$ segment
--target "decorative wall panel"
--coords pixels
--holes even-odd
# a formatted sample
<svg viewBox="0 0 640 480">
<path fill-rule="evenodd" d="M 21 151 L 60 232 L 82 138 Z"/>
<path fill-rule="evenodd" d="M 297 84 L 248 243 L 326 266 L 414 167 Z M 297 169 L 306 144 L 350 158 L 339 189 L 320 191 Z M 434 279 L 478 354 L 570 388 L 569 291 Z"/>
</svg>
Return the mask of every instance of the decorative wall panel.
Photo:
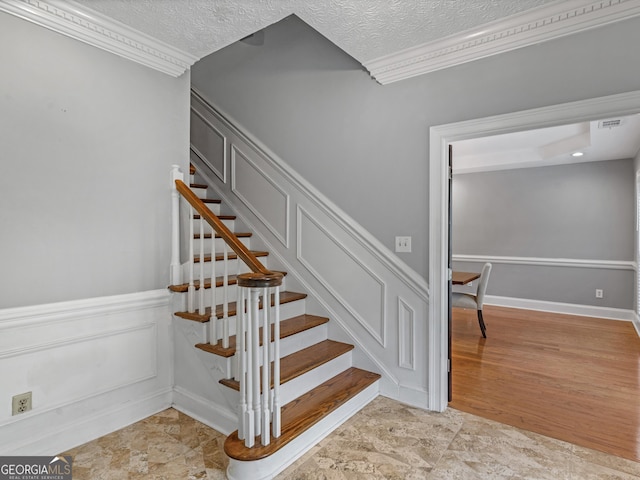
<svg viewBox="0 0 640 480">
<path fill-rule="evenodd" d="M 226 183 L 227 179 L 227 138 L 202 114 L 192 107 L 191 112 L 191 135 L 190 139 L 192 152 L 208 165 L 216 175 L 222 182 Z"/>
<path fill-rule="evenodd" d="M 342 303 L 359 322 L 381 345 L 385 346 L 385 303 L 386 287 L 383 281 L 361 262 L 306 211 L 302 207 L 298 207 L 297 256 L 300 261 L 331 293 L 336 299 Z"/>
<path fill-rule="evenodd" d="M 289 195 L 256 164 L 245 151 L 241 151 L 235 143 L 231 148 L 231 170 L 232 174 L 231 187 L 233 192 L 263 223 L 278 239 L 284 246 L 288 248 L 289 228 Z"/>
<path fill-rule="evenodd" d="M 398 300 L 398 362 L 400 367 L 415 370 L 415 312 L 400 296 Z"/>
</svg>

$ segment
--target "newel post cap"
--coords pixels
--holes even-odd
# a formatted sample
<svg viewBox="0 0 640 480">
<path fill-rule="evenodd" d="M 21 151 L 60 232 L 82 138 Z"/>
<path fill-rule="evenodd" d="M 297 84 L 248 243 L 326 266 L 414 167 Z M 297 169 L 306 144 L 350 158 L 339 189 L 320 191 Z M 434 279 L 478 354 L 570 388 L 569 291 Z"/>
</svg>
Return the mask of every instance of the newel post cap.
<svg viewBox="0 0 640 480">
<path fill-rule="evenodd" d="M 279 286 L 282 284 L 283 274 L 279 272 L 252 272 L 248 273 L 239 274 L 237 283 L 239 287 L 256 288 L 266 288 Z"/>
</svg>

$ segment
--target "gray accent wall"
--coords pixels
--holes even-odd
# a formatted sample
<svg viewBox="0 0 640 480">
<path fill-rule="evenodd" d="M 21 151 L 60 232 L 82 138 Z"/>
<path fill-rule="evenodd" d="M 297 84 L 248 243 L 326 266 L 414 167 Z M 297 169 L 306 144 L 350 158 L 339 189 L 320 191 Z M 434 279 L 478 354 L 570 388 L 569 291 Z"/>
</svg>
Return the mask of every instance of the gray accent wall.
<svg viewBox="0 0 640 480">
<path fill-rule="evenodd" d="M 452 194 L 453 235 L 453 256 L 460 255 L 498 257 L 520 257 L 532 265 L 494 262 L 487 294 L 492 295 L 547 301 L 628 309 L 634 309 L 634 273 L 632 269 L 608 268 L 606 261 L 634 262 L 635 169 L 632 159 L 454 175 Z M 593 267 L 562 266 L 562 259 L 604 261 L 603 266 Z M 471 270 L 480 268 L 481 263 L 455 262 L 454 269 Z M 595 289 L 604 289 L 603 299 L 595 299 Z M 545 259 L 557 259 L 560 265 L 544 265 Z"/>
<path fill-rule="evenodd" d="M 188 167 L 189 125 L 189 73 L 177 79 L 7 14 L 0 12 L 0 149 L 1 155 L 0 200 L 0 308 L 15 307 L 146 291 L 166 287 L 169 279 L 170 245 L 170 166 L 176 162 Z"/>
<path fill-rule="evenodd" d="M 627 47 L 640 43 L 640 18 L 633 19 L 384 86 L 377 84 L 357 62 L 296 17 L 290 17 L 266 29 L 264 46 L 253 46 L 238 42 L 199 61 L 192 69 L 193 86 L 287 163 L 328 198 L 392 250 L 395 235 L 411 236 L 413 251 L 399 256 L 421 276 L 428 278 L 428 187 L 429 127 L 437 125 L 625 92 L 640 90 L 640 49 Z"/>
</svg>

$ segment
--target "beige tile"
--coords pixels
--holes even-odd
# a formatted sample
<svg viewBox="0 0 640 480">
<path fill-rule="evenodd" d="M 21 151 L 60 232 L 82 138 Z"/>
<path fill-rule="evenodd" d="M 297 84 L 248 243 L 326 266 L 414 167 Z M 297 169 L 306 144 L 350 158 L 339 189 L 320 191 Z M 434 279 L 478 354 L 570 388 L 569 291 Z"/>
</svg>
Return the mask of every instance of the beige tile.
<svg viewBox="0 0 640 480">
<path fill-rule="evenodd" d="M 451 409 L 443 413 L 434 413 L 411 407 L 383 397 L 379 397 L 277 476 L 277 480 L 453 480 L 515 480 L 640 480 L 640 464 L 573 445 Z M 224 480 L 228 461 L 223 451 L 225 436 L 172 408 L 130 426 L 65 453 L 74 457 L 74 480 L 131 480 L 152 479 Z"/>
</svg>

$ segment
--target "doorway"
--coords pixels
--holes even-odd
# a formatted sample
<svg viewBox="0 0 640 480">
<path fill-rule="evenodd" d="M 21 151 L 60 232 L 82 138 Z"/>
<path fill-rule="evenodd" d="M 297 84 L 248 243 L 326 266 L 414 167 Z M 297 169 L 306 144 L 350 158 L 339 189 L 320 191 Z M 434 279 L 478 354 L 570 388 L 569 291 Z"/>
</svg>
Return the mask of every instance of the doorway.
<svg viewBox="0 0 640 480">
<path fill-rule="evenodd" d="M 448 295 L 448 244 L 449 240 L 448 225 L 449 210 L 448 201 L 449 190 L 448 179 L 448 146 L 451 142 L 500 134 L 530 130 L 565 124 L 589 121 L 614 116 L 640 113 L 640 91 L 628 93 L 569 103 L 553 106 L 433 127 L 430 130 L 429 188 L 429 276 L 430 296 L 428 329 L 429 347 L 429 408 L 436 411 L 443 411 L 447 408 L 448 392 L 448 329 L 447 325 Z"/>
</svg>

